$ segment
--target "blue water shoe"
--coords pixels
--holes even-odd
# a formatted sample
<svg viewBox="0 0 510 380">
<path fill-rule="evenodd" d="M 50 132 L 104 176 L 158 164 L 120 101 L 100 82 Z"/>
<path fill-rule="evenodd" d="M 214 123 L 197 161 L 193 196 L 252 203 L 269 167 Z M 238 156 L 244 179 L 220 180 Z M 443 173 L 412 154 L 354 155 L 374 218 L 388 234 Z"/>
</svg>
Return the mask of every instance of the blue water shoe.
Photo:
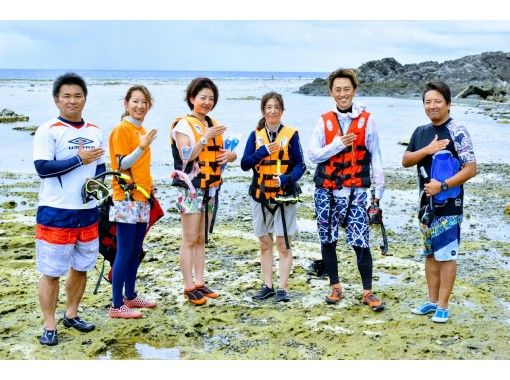
<svg viewBox="0 0 510 380">
<path fill-rule="evenodd" d="M 442 309 L 444 308 L 437 307 L 436 311 L 434 315 L 431 319 L 433 321 L 439 323 L 444 323 L 448 321 L 449 314 L 447 309 Z"/>
<path fill-rule="evenodd" d="M 53 346 L 58 344 L 58 340 L 57 331 L 55 330 L 48 330 L 44 327 L 43 333 L 39 340 L 42 345 L 44 345 Z"/>
<path fill-rule="evenodd" d="M 411 310 L 412 313 L 415 314 L 420 315 L 424 315 L 435 312 L 437 308 L 437 304 L 430 302 L 425 302 L 425 303 L 418 307 Z"/>
<path fill-rule="evenodd" d="M 63 322 L 64 326 L 68 328 L 72 327 L 82 332 L 89 332 L 95 329 L 95 325 L 87 322 L 86 321 L 79 318 L 78 316 L 74 318 L 68 318 L 64 310 L 63 317 Z"/>
</svg>

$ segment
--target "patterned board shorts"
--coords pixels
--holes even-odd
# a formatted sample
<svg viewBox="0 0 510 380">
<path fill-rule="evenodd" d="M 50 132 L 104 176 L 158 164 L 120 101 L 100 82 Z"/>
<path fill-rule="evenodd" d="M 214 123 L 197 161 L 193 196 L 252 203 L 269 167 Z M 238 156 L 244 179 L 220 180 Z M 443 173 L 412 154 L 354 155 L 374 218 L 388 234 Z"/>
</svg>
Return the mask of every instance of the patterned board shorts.
<svg viewBox="0 0 510 380">
<path fill-rule="evenodd" d="M 458 260 L 460 240 L 460 226 L 463 218 L 462 215 L 454 215 L 452 216 L 443 216 L 435 217 L 432 222 L 431 227 L 427 229 L 426 225 L 419 223 L 423 241 L 423 249 L 422 256 L 426 257 L 434 254 L 434 258 L 438 261 L 443 261 Z"/>
<path fill-rule="evenodd" d="M 348 201 L 348 197 L 338 197 L 333 195 L 333 204 L 331 208 L 330 192 L 322 188 L 316 188 L 314 195 L 315 209 L 317 217 L 317 225 L 319 236 L 321 243 L 330 243 L 338 240 L 340 223 L 345 217 L 347 211 Z M 366 211 L 367 195 L 365 191 L 356 195 L 351 205 L 348 222 L 346 229 L 346 241 L 348 245 L 362 247 L 364 248 L 369 247 L 369 231 L 368 220 Z"/>
<path fill-rule="evenodd" d="M 143 223 L 148 223 L 150 214 L 150 206 L 149 202 L 133 201 L 113 201 L 113 205 L 110 207 L 109 214 L 109 221 L 114 222 L 126 223 L 130 224 Z"/>
<path fill-rule="evenodd" d="M 177 192 L 176 205 L 178 211 L 182 214 L 195 214 L 200 213 L 205 211 L 205 206 L 203 202 L 204 194 L 204 189 L 197 189 L 196 194 L 192 197 L 191 191 L 187 188 L 179 187 Z M 212 213 L 214 206 L 214 197 L 211 197 L 208 203 L 209 212 Z"/>
<path fill-rule="evenodd" d="M 81 272 L 86 272 L 94 268 L 97 258 L 99 250 L 98 229 L 98 224 L 96 223 L 90 226 L 77 228 L 62 228 L 48 227 L 38 224 L 36 227 L 36 265 L 37 271 L 45 275 L 53 277 L 59 277 L 65 275 L 71 268 Z"/>
</svg>

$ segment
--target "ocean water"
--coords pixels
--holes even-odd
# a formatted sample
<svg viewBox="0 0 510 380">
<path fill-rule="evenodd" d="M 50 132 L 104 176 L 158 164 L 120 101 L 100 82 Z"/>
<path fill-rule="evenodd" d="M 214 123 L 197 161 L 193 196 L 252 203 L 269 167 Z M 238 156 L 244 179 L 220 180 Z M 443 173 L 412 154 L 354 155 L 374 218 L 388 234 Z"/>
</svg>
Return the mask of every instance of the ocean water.
<svg viewBox="0 0 510 380">
<path fill-rule="evenodd" d="M 219 89 L 219 100 L 211 115 L 227 126 L 227 134 L 241 136 L 241 141 L 236 151 L 241 156 L 247 136 L 255 127 L 261 115 L 259 98 L 266 92 L 276 91 L 282 94 L 285 102 L 284 122 L 298 129 L 305 153 L 312 130 L 320 114 L 333 107 L 334 103 L 330 97 L 313 97 L 295 93 L 299 87 L 317 77 L 326 77 L 327 73 L 234 72 L 122 71 L 76 71 L 85 77 L 89 91 L 84 114 L 84 119 L 102 126 L 106 142 L 111 129 L 118 123 L 123 112 L 123 99 L 128 88 L 134 83 L 146 84 L 154 97 L 154 105 L 147 116 L 144 124 L 148 129 L 158 128 L 158 136 L 152 147 L 153 173 L 156 178 L 167 178 L 173 166 L 169 141 L 169 124 L 177 117 L 189 112 L 184 96 L 186 87 L 190 80 L 197 76 L 208 76 L 215 81 Z M 12 127 L 38 125 L 58 114 L 51 95 L 53 78 L 66 71 L 46 70 L 0 70 L 0 109 L 7 108 L 31 118 L 28 122 L 1 124 L 2 134 L 0 154 L 0 170 L 33 173 L 32 154 L 32 137 L 28 132 L 14 131 Z M 416 126 L 428 123 L 420 98 L 409 99 L 380 97 L 356 97 L 355 101 L 365 104 L 374 117 L 379 131 L 384 167 L 399 167 L 405 147 L 397 144 L 400 139 L 409 137 Z M 465 125 L 472 136 L 478 162 L 510 162 L 510 154 L 507 147 L 510 136 L 510 126 L 496 123 L 493 119 L 480 114 L 480 110 L 453 103 L 451 115 Z M 234 164 L 229 174 L 244 174 Z"/>
</svg>

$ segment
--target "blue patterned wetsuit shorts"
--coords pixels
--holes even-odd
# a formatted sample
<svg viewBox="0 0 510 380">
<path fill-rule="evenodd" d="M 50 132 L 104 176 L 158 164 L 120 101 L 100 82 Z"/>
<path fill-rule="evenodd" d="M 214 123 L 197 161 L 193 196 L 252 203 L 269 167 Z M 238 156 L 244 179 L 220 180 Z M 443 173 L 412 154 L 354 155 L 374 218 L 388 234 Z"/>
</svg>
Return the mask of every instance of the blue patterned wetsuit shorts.
<svg viewBox="0 0 510 380">
<path fill-rule="evenodd" d="M 317 225 L 319 236 L 321 243 L 330 243 L 338 240 L 339 236 L 339 227 L 341 222 L 346 215 L 349 197 L 340 197 L 334 196 L 332 192 L 322 188 L 316 188 L 314 195 L 315 209 L 317 217 Z M 349 211 L 349 217 L 346 229 L 346 241 L 348 245 L 361 247 L 365 248 L 369 247 L 369 233 L 368 220 L 366 211 L 367 195 L 366 191 L 355 195 Z"/>
<path fill-rule="evenodd" d="M 432 221 L 431 227 L 427 229 L 426 225 L 419 223 L 423 241 L 423 256 L 428 256 L 433 255 L 436 261 L 444 261 L 457 260 L 459 255 L 460 235 L 460 227 L 463 217 L 462 215 L 455 215 L 451 216 L 441 216 L 435 217 Z"/>
</svg>

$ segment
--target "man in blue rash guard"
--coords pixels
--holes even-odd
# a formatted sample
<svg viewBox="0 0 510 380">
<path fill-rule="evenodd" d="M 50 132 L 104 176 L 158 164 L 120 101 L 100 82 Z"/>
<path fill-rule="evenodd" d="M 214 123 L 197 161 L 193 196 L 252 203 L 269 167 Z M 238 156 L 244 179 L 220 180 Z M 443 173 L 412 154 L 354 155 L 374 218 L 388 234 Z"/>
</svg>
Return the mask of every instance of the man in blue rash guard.
<svg viewBox="0 0 510 380">
<path fill-rule="evenodd" d="M 425 259 L 425 270 L 428 292 L 428 301 L 410 311 L 415 314 L 421 315 L 433 314 L 431 321 L 444 324 L 449 318 L 448 304 L 456 278 L 460 239 L 460 228 L 463 216 L 463 184 L 477 174 L 477 166 L 472 141 L 466 128 L 450 116 L 451 100 L 451 91 L 445 83 L 438 81 L 432 81 L 427 84 L 422 96 L 424 110 L 431 122 L 415 129 L 402 159 L 402 166 L 407 167 L 417 166 L 419 174 L 423 169 L 430 180 L 426 181 L 423 174 L 419 175 L 419 187 L 423 194 L 420 201 L 420 208 L 430 202 L 428 198 L 433 196 L 434 214 L 428 226 L 421 218 L 420 227 L 423 243 L 423 255 Z M 441 157 L 449 157 L 452 162 L 450 168 L 443 166 L 439 171 L 435 169 Z"/>
</svg>

